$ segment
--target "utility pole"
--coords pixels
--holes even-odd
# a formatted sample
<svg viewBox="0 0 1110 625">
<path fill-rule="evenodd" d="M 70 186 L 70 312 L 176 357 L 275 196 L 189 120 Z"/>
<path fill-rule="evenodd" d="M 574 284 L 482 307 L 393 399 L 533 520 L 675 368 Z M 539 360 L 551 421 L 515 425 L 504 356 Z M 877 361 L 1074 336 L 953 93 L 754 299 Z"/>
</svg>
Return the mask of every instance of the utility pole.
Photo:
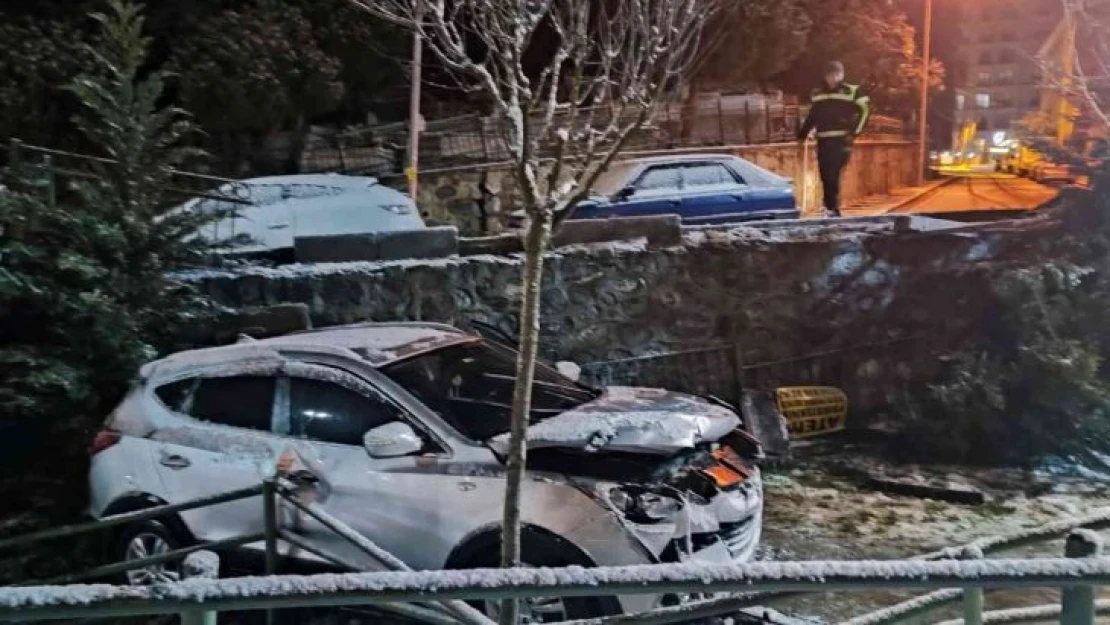
<svg viewBox="0 0 1110 625">
<path fill-rule="evenodd" d="M 424 6 L 424 0 L 413 0 L 416 4 L 414 13 L 413 50 L 412 48 L 409 122 L 408 153 L 407 165 L 405 173 L 408 183 L 409 196 L 415 202 L 417 201 L 418 183 L 419 146 L 421 111 L 422 58 L 423 54 L 422 25 Z"/>
<path fill-rule="evenodd" d="M 932 0 L 925 0 L 924 5 L 923 47 L 921 87 L 919 117 L 919 165 L 917 181 L 919 186 L 925 184 L 925 175 L 928 163 L 927 121 L 928 109 L 929 85 L 930 81 Z"/>
</svg>

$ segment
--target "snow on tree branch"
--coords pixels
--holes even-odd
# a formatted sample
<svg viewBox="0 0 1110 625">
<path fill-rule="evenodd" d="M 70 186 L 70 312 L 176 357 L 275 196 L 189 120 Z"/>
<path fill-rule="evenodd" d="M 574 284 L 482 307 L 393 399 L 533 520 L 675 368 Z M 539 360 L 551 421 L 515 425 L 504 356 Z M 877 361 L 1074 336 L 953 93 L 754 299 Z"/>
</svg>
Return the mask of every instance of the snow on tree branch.
<svg viewBox="0 0 1110 625">
<path fill-rule="evenodd" d="M 1110 131 L 1110 113 L 1107 109 L 1110 81 L 1110 3 L 1106 0 L 1062 0 L 1063 17 L 1038 57 L 1042 78 L 1050 93 L 1047 107 L 1043 106 L 1041 113 L 1026 120 L 1028 129 L 1036 134 L 1055 134 L 1064 116 L 1067 122 L 1082 121 L 1092 122 L 1105 132 Z"/>
<path fill-rule="evenodd" d="M 350 0 L 375 17 L 420 31 L 432 56 L 458 79 L 461 87 L 485 94 L 499 122 L 528 211 L 548 211 L 557 217 L 585 197 L 595 179 L 613 159 L 630 135 L 649 126 L 659 106 L 675 91 L 694 64 L 704 26 L 717 10 L 718 0 L 426 0 Z"/>
</svg>

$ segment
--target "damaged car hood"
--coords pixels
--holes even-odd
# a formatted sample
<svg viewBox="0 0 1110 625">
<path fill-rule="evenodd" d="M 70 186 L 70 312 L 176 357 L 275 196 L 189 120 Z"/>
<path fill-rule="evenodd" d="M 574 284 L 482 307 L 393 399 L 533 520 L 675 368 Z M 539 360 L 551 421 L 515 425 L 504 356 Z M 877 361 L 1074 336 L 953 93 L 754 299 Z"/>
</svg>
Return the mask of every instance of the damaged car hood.
<svg viewBox="0 0 1110 625">
<path fill-rule="evenodd" d="M 528 446 L 533 449 L 557 447 L 574 448 L 590 451 L 617 451 L 658 455 L 669 455 L 705 442 L 715 441 L 738 427 L 742 422 L 732 410 L 693 396 L 661 390 L 617 387 L 608 389 L 597 399 L 579 407 L 530 426 L 527 435 Z M 491 439 L 488 444 L 496 452 L 503 455 L 508 453 L 510 435 L 506 432 Z"/>
</svg>

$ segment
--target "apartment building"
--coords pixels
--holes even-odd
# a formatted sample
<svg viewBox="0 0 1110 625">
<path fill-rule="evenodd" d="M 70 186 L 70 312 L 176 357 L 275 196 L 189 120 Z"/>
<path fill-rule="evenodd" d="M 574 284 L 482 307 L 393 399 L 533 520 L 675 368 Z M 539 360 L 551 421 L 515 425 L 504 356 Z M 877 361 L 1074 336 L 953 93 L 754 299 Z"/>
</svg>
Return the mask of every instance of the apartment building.
<svg viewBox="0 0 1110 625">
<path fill-rule="evenodd" d="M 1009 140 L 1013 125 L 1029 114 L 1039 110 L 1041 79 L 1037 55 L 1042 46 L 1059 23 L 1062 13 L 1061 0 L 978 0 L 974 2 L 964 2 L 955 7 L 954 15 L 940 15 L 936 19 L 957 19 L 962 32 L 960 58 L 965 70 L 963 84 L 956 85 L 953 147 L 958 153 L 982 155 L 992 150 L 1003 151 L 1002 144 Z"/>
</svg>

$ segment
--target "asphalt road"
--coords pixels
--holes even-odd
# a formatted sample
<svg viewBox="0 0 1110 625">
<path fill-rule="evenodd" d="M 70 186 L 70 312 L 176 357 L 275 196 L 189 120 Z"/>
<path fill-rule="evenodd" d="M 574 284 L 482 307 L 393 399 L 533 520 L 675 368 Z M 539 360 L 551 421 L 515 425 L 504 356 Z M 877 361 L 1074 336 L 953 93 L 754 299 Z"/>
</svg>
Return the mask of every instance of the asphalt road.
<svg viewBox="0 0 1110 625">
<path fill-rule="evenodd" d="M 997 210 L 1032 209 L 1050 200 L 1058 193 L 1058 189 L 1021 178 L 999 175 L 955 177 L 923 193 L 907 203 L 890 211 L 894 213 L 925 213 Z"/>
</svg>

